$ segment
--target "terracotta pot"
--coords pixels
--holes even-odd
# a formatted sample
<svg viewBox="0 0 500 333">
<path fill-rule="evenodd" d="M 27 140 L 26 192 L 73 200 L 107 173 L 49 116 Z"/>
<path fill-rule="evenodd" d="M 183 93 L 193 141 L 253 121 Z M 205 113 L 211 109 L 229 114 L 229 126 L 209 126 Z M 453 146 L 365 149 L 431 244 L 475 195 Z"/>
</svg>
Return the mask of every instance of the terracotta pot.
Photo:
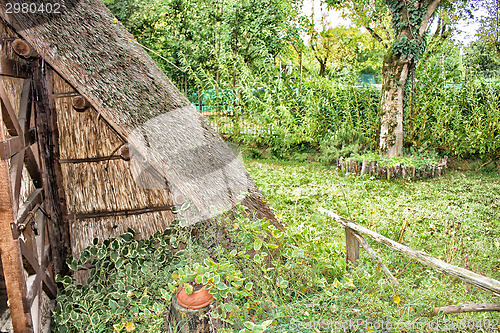
<svg viewBox="0 0 500 333">
<path fill-rule="evenodd" d="M 203 287 L 201 289 L 193 291 L 189 296 L 183 287 L 179 286 L 176 296 L 178 303 L 183 307 L 189 309 L 200 309 L 205 307 L 209 305 L 214 299 L 213 295 L 209 293 L 209 291 Z"/>
</svg>

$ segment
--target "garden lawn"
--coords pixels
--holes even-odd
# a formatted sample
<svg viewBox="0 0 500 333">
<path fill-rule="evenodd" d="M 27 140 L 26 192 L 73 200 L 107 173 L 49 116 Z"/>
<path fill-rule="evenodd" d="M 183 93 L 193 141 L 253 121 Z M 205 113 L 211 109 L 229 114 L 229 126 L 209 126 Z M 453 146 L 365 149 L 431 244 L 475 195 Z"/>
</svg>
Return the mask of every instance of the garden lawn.
<svg viewBox="0 0 500 333">
<path fill-rule="evenodd" d="M 427 322 L 436 319 L 425 316 L 434 307 L 465 303 L 500 302 L 499 298 L 479 289 L 425 267 L 373 241 L 368 241 L 399 281 L 402 288 L 396 291 L 365 252 L 361 251 L 358 267 L 349 273 L 344 273 L 345 262 L 344 231 L 341 225 L 317 212 L 319 207 L 327 208 L 391 239 L 398 241 L 414 249 L 424 251 L 447 262 L 499 280 L 500 276 L 500 176 L 494 173 L 464 172 L 449 170 L 444 177 L 407 182 L 401 180 L 391 181 L 362 177 L 341 176 L 335 169 L 316 164 L 304 164 L 257 160 L 247 160 L 246 167 L 286 227 L 286 238 L 301 254 L 314 271 L 304 270 L 311 280 L 309 284 L 293 285 L 293 281 L 303 282 L 293 272 L 287 277 L 291 282 L 290 287 L 301 292 L 292 302 L 284 302 L 275 310 L 277 330 L 304 331 L 325 328 L 351 320 L 369 320 L 375 325 L 383 321 L 391 322 L 412 321 Z M 441 324 L 460 325 L 467 319 L 477 329 L 480 323 L 472 319 L 494 319 L 500 322 L 498 313 L 457 314 L 441 317 Z M 370 323 L 362 322 L 354 331 L 371 331 Z M 401 230 L 406 221 L 408 226 L 401 237 Z M 402 329 L 397 331 L 414 331 Z"/>
<path fill-rule="evenodd" d="M 374 332 L 378 331 L 405 332 L 441 331 L 490 332 L 499 328 L 500 313 L 456 314 L 430 318 L 429 313 L 436 307 L 456 304 L 500 302 L 498 297 L 423 266 L 373 241 L 367 240 L 400 282 L 401 288 L 396 290 L 368 256 L 362 251 L 356 268 L 346 271 L 344 232 L 342 225 L 318 213 L 319 206 L 330 209 L 385 236 L 454 264 L 500 280 L 500 176 L 493 173 L 476 173 L 450 170 L 444 177 L 412 182 L 343 176 L 334 169 L 319 165 L 257 160 L 246 160 L 246 166 L 286 228 L 283 232 L 276 231 L 268 222 L 251 220 L 240 206 L 234 221 L 222 221 L 223 225 L 196 226 L 197 230 L 176 225 L 145 240 L 136 241 L 132 230 L 116 239 L 109 239 L 99 245 L 98 239 L 77 258 L 68 260 L 69 269 L 76 270 L 80 267 L 92 267 L 87 285 L 76 285 L 70 276 L 56 278 L 65 287 L 58 295 L 56 308 L 53 315 L 53 332 L 164 332 L 167 313 L 173 292 L 186 281 L 210 281 L 218 306 L 211 317 L 222 316 L 226 321 L 226 332 L 259 333 L 268 325 L 266 332 Z M 407 227 L 401 236 L 401 230 L 406 221 Z"/>
</svg>

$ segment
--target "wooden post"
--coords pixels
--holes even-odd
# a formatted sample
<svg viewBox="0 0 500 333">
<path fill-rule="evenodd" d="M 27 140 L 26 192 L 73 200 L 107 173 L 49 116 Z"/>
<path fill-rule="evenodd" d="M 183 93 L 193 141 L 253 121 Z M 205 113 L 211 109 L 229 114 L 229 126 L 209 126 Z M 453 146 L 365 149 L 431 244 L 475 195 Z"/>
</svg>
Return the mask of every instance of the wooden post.
<svg viewBox="0 0 500 333">
<path fill-rule="evenodd" d="M 66 274 L 68 269 L 65 261 L 71 252 L 70 247 L 70 238 L 65 199 L 64 188 L 62 182 L 62 173 L 59 161 L 59 136 L 57 124 L 57 117 L 54 99 L 52 98 L 53 88 L 53 69 L 41 60 L 39 60 L 33 71 L 34 79 L 34 85 L 36 96 L 35 111 L 35 119 L 38 137 L 43 181 L 43 186 L 46 199 L 46 204 L 47 212 L 50 216 L 49 227 L 49 233 L 54 263 L 54 269 L 56 274 Z"/>
<path fill-rule="evenodd" d="M 352 266 L 356 266 L 356 262 L 359 257 L 359 242 L 354 232 L 351 228 L 347 227 L 345 227 L 346 247 L 346 257 L 347 261 L 349 261 L 354 265 Z"/>
<path fill-rule="evenodd" d="M 392 240 L 360 225 L 344 218 L 330 211 L 320 208 L 320 212 L 327 215 L 343 225 L 345 227 L 361 233 L 386 246 L 406 256 L 414 259 L 423 265 L 433 268 L 453 277 L 457 278 L 491 292 L 496 295 L 500 295 L 500 281 L 484 276 L 478 274 L 466 269 L 447 263 L 424 252 L 415 250 Z"/>
<path fill-rule="evenodd" d="M 32 332 L 32 324 L 29 309 L 26 305 L 26 297 L 27 291 L 24 276 L 22 257 L 20 247 L 18 242 L 14 240 L 11 225 L 14 221 L 13 206 L 8 164 L 7 160 L 0 159 L 0 252 L 2 261 L 3 271 L 10 307 L 11 318 L 14 332 Z M 2 125 L 0 128 L 0 143 L 6 140 Z"/>
</svg>

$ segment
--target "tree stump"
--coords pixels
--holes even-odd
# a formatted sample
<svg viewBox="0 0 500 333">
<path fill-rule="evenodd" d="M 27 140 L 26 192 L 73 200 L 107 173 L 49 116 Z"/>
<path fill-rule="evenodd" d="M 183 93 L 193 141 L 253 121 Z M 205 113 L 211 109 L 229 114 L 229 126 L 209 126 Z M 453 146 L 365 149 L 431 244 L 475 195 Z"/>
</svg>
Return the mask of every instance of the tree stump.
<svg viewBox="0 0 500 333">
<path fill-rule="evenodd" d="M 177 300 L 177 298 L 174 294 L 169 313 L 166 319 L 167 332 L 172 333 L 209 333 L 210 331 L 209 319 L 207 314 L 211 307 L 211 305 L 198 309 L 188 309 L 181 306 Z"/>
</svg>

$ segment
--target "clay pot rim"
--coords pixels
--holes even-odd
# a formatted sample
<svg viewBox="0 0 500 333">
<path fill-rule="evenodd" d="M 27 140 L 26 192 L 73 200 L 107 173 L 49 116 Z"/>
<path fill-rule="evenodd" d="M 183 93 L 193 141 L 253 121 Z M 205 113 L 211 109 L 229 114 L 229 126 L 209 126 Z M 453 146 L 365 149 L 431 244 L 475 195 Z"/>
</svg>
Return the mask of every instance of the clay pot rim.
<svg viewBox="0 0 500 333">
<path fill-rule="evenodd" d="M 209 289 L 205 289 L 206 285 L 202 286 L 199 290 L 193 291 L 192 295 L 187 295 L 182 285 L 180 285 L 177 291 L 175 296 L 179 304 L 183 307 L 187 309 L 192 309 L 194 310 L 203 308 L 209 305 L 214 299 L 213 295 L 209 293 Z M 186 302 L 190 297 L 193 301 L 191 302 Z M 199 299 L 194 298 L 198 296 L 204 296 Z M 181 295 L 181 297 L 178 296 Z"/>
</svg>

